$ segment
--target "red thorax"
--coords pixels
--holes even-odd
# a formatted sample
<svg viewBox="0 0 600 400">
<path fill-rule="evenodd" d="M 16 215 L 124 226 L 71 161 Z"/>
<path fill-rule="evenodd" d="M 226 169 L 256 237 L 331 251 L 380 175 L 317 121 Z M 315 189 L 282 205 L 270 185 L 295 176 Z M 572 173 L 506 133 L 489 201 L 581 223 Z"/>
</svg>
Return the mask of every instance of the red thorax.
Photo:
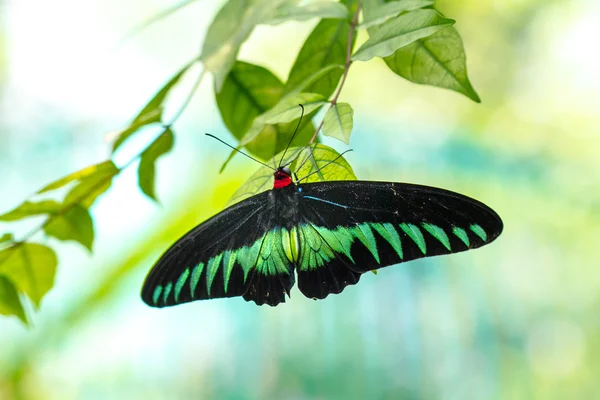
<svg viewBox="0 0 600 400">
<path fill-rule="evenodd" d="M 286 187 L 292 183 L 292 179 L 290 174 L 285 171 L 279 169 L 275 171 L 274 176 L 274 184 L 273 188 L 278 189 Z"/>
</svg>

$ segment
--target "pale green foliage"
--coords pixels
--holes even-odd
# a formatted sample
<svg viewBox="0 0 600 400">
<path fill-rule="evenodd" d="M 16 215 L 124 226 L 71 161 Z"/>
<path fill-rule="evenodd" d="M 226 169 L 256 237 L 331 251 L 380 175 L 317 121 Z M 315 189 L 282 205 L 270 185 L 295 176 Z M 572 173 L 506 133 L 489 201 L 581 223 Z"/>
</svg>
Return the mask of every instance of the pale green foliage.
<svg viewBox="0 0 600 400">
<path fill-rule="evenodd" d="M 44 227 L 44 232 L 48 235 L 64 241 L 72 240 L 80 243 L 90 251 L 92 251 L 94 236 L 93 222 L 88 210 L 80 205 L 75 205 L 67 211 L 63 213 L 57 214 L 52 218 L 48 222 Z"/>
<path fill-rule="evenodd" d="M 418 40 L 405 47 L 399 49 L 392 55 L 384 59 L 389 68 L 397 74 L 415 83 L 432 85 L 453 90 L 463 94 L 476 102 L 480 102 L 480 98 L 472 86 L 467 76 L 466 59 L 462 40 L 455 28 L 451 26 L 427 37 Z"/>
<path fill-rule="evenodd" d="M 112 160 L 109 160 L 87 167 L 81 170 L 77 171 L 62 178 L 47 185 L 37 192 L 39 194 L 60 188 L 69 183 L 75 181 L 81 181 L 93 176 L 108 174 L 114 173 L 117 169 Z"/>
<path fill-rule="evenodd" d="M 65 205 L 70 205 L 79 204 L 87 208 L 91 206 L 98 197 L 110 188 L 113 177 L 117 175 L 120 171 L 111 160 L 107 162 L 99 164 L 103 168 L 98 168 L 92 173 L 78 179 L 78 184 L 71 189 L 64 200 Z"/>
<path fill-rule="evenodd" d="M 241 144 L 244 145 L 254 141 L 266 125 L 271 124 L 290 122 L 296 119 L 300 116 L 300 109 L 299 104 L 303 104 L 306 115 L 317 109 L 327 103 L 326 98 L 319 94 L 313 93 L 300 93 L 295 95 L 286 96 L 268 111 L 257 117 L 248 131 L 241 140 Z"/>
<path fill-rule="evenodd" d="M 347 103 L 337 103 L 327 111 L 324 119 L 323 134 L 340 140 L 349 145 L 350 136 L 353 126 L 353 114 L 354 112 L 351 106 Z"/>
<path fill-rule="evenodd" d="M 329 97 L 335 89 L 343 72 L 343 66 L 345 62 L 348 43 L 349 24 L 345 21 L 331 20 L 323 20 L 315 27 L 302 46 L 291 69 L 285 88 L 286 93 L 297 91 L 316 93 Z"/>
<path fill-rule="evenodd" d="M 16 221 L 27 217 L 48 214 L 52 214 L 61 209 L 61 204 L 53 200 L 45 200 L 37 202 L 26 201 L 14 209 L 0 216 L 0 221 Z"/>
<path fill-rule="evenodd" d="M 147 196 L 156 201 L 157 199 L 155 192 L 155 164 L 158 158 L 171 151 L 174 141 L 174 135 L 170 128 L 166 128 L 142 153 L 138 170 L 138 185 Z"/>
<path fill-rule="evenodd" d="M 348 17 L 348 10 L 342 4 L 327 0 L 318 0 L 313 2 L 296 1 L 288 2 L 284 2 L 277 7 L 273 16 L 263 23 L 270 24 L 277 24 L 293 20 L 302 21 L 314 18 L 335 19 L 343 19 Z"/>
<path fill-rule="evenodd" d="M 234 63 L 242 43 L 247 39 L 254 28 L 260 24 L 275 24 L 292 20 L 304 20 L 317 17 L 324 18 L 345 18 L 347 13 L 341 9 L 341 5 L 334 5 L 330 2 L 325 1 L 315 2 L 302 2 L 298 0 L 289 1 L 281 0 L 229 0 L 218 13 L 208 30 L 202 50 L 201 58 L 206 69 L 213 73 L 217 91 L 220 91 L 222 84 Z"/>
<path fill-rule="evenodd" d="M 117 134 L 117 138 L 113 145 L 113 152 L 115 152 L 127 139 L 141 128 L 152 124 L 161 122 L 163 117 L 163 105 L 170 91 L 179 81 L 185 73 L 194 63 L 193 62 L 186 65 L 167 82 L 155 95 L 138 114 L 126 129 Z"/>
<path fill-rule="evenodd" d="M 433 10 L 416 10 L 388 20 L 356 51 L 352 57 L 353 60 L 367 61 L 374 57 L 384 57 L 393 54 L 396 50 L 413 42 L 419 39 L 430 35 L 453 24 L 454 20 L 445 18 Z"/>
<path fill-rule="evenodd" d="M 215 93 L 218 106 L 223 120 L 230 131 L 238 140 L 242 138 L 250 128 L 256 118 L 276 105 L 284 94 L 284 85 L 275 75 L 265 68 L 253 64 L 237 61 L 226 79 L 220 92 Z M 295 123 L 300 114 L 297 104 L 295 119 L 288 123 L 265 124 L 256 137 L 244 146 L 251 153 L 261 158 L 266 159 L 283 150 L 288 143 L 295 128 Z M 306 143 L 314 133 L 315 129 L 309 120 L 305 119 L 301 128 L 294 138 L 294 143 Z M 238 153 L 232 152 L 232 156 Z"/>
<path fill-rule="evenodd" d="M 379 0 L 365 0 L 363 7 L 363 15 L 364 15 L 362 23 L 358 25 L 359 29 L 367 28 L 381 24 L 391 18 L 399 15 L 401 12 L 412 11 L 428 6 L 433 5 L 434 1 L 432 0 L 405 0 L 393 1 L 385 3 Z"/>
<path fill-rule="evenodd" d="M 330 180 L 353 180 L 357 179 L 351 167 L 348 163 L 338 152 L 331 148 L 322 144 L 317 144 L 310 147 L 288 149 L 281 165 L 289 165 L 291 169 L 303 183 Z M 273 188 L 274 177 L 272 169 L 262 166 L 235 192 L 227 204 L 228 206 L 259 193 Z M 282 155 L 278 154 L 268 162 L 269 165 L 278 166 Z"/>
<path fill-rule="evenodd" d="M 356 180 L 357 178 L 350 164 L 337 151 L 330 147 L 322 144 L 317 144 L 301 149 L 295 160 L 291 165 L 291 170 L 294 171 L 302 183 L 337 180 Z"/>
<path fill-rule="evenodd" d="M 23 323 L 27 324 L 27 319 L 16 288 L 15 287 L 11 280 L 4 276 L 0 276 L 0 314 L 7 315 L 16 315 Z"/>
<path fill-rule="evenodd" d="M 10 279 L 19 292 L 25 293 L 32 301 L 35 306 L 39 307 L 41 301 L 44 296 L 53 286 L 57 263 L 57 259 L 53 250 L 46 246 L 35 243 L 21 243 L 0 251 L 0 275 Z"/>
</svg>

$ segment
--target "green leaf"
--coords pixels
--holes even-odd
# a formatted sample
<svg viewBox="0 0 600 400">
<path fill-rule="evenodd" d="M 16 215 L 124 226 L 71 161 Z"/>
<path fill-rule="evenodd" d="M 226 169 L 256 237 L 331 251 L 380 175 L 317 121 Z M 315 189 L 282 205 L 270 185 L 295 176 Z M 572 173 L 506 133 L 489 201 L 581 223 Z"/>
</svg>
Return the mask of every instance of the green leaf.
<svg viewBox="0 0 600 400">
<path fill-rule="evenodd" d="M 326 180 L 355 180 L 356 177 L 352 169 L 343 157 L 333 149 L 327 146 L 320 144 L 316 144 L 309 147 L 297 147 L 289 148 L 281 165 L 290 165 L 291 170 L 296 172 L 300 179 L 309 176 L 302 183 Z M 229 206 L 261 192 L 268 190 L 273 188 L 273 170 L 263 166 L 258 169 L 233 195 L 227 204 Z M 274 165 L 279 165 L 282 155 L 281 153 L 273 157 L 267 164 Z M 309 175 L 313 172 L 317 171 L 317 165 L 320 170 L 321 174 L 316 173 Z"/>
<path fill-rule="evenodd" d="M 340 71 L 343 75 L 344 65 L 340 64 L 330 64 L 315 72 L 293 88 L 288 91 L 286 95 L 294 95 L 298 94 L 302 92 L 310 92 L 307 89 L 313 88 L 318 90 L 322 90 L 313 84 L 320 82 L 319 81 L 323 78 L 331 77 L 331 73 L 335 71 Z M 329 97 L 330 94 L 324 97 Z M 339 79 L 339 77 L 335 79 Z"/>
<path fill-rule="evenodd" d="M 65 207 L 74 204 L 79 204 L 85 208 L 89 208 L 93 204 L 97 197 L 109 189 L 112 183 L 112 178 L 120 172 L 120 171 L 111 160 L 107 165 L 101 169 L 96 170 L 94 173 L 87 175 L 79 180 L 79 182 L 66 196 L 64 202 Z"/>
<path fill-rule="evenodd" d="M 314 29 L 304 43 L 290 71 L 285 89 L 285 93 L 297 93 L 301 91 L 320 94 L 328 98 L 335 89 L 343 73 L 343 69 L 346 59 L 349 31 L 350 27 L 347 21 L 331 20 L 322 20 Z"/>
<path fill-rule="evenodd" d="M 384 58 L 385 62 L 393 72 L 412 82 L 445 88 L 456 91 L 479 103 L 480 99 L 470 82 L 468 78 L 466 64 L 466 56 L 461 37 L 454 27 L 449 27 L 432 35 L 417 41 L 396 51 L 394 55 Z"/>
<path fill-rule="evenodd" d="M 322 144 L 317 144 L 304 148 L 290 167 L 296 174 L 302 183 L 337 180 L 357 180 L 352 168 L 342 155 L 332 148 Z"/>
<path fill-rule="evenodd" d="M 258 135 L 262 131 L 266 124 L 271 124 L 291 122 L 299 117 L 301 112 L 299 104 L 304 105 L 305 114 L 308 114 L 327 103 L 326 98 L 319 94 L 313 93 L 301 93 L 284 97 L 277 105 L 265 113 L 255 119 L 251 127 L 241 140 L 241 144 L 245 145 L 255 140 Z"/>
<path fill-rule="evenodd" d="M 206 69 L 213 74 L 217 93 L 221 90 L 224 80 L 233 66 L 242 43 L 247 39 L 256 25 L 268 23 L 279 23 L 285 20 L 302 20 L 315 17 L 330 17 L 343 18 L 342 13 L 347 16 L 345 8 L 332 2 L 315 2 L 304 4 L 297 0 L 292 2 L 284 0 L 228 0 L 217 14 L 207 32 L 201 54 L 201 59 Z"/>
<path fill-rule="evenodd" d="M 93 222 L 88 210 L 80 205 L 75 205 L 63 215 L 59 214 L 52 217 L 44 227 L 45 233 L 58 239 L 64 241 L 72 240 L 80 243 L 91 252 L 94 239 L 94 233 Z"/>
<path fill-rule="evenodd" d="M 224 82 L 220 92 L 215 91 L 216 100 L 223 120 L 229 130 L 237 139 L 241 139 L 250 127 L 254 119 L 276 105 L 283 95 L 283 84 L 271 71 L 260 66 L 240 61 L 236 61 L 231 71 Z"/>
<path fill-rule="evenodd" d="M 39 194 L 53 190 L 57 189 L 71 182 L 78 180 L 82 180 L 90 176 L 107 173 L 111 173 L 115 171 L 116 167 L 112 160 L 108 160 L 97 164 L 93 165 L 73 173 L 56 181 L 51 183 L 43 188 L 36 193 Z"/>
<path fill-rule="evenodd" d="M 350 136 L 353 125 L 353 108 L 347 103 L 337 103 L 328 110 L 325 116 L 322 131 L 324 135 L 336 138 L 349 145 Z"/>
<path fill-rule="evenodd" d="M 6 233 L 1 236 L 0 237 L 0 243 L 9 242 L 15 241 L 12 233 Z"/>
<path fill-rule="evenodd" d="M 276 105 L 283 93 L 283 83 L 267 69 L 257 65 L 236 61 L 231 71 L 227 77 L 220 92 L 215 89 L 215 93 L 217 104 L 224 122 L 230 131 L 239 141 L 251 126 L 254 119 Z M 248 143 L 246 147 L 250 153 L 264 159 L 271 157 L 274 153 L 272 147 L 266 143 L 272 141 L 272 136 L 281 134 L 278 126 L 269 125 L 264 127 L 262 131 L 254 142 Z"/>
<path fill-rule="evenodd" d="M 157 109 L 153 111 L 145 114 L 140 118 L 136 118 L 136 121 L 129 124 L 129 126 L 116 134 L 117 138 L 113 144 L 112 154 L 114 154 L 121 145 L 130 137 L 142 128 L 156 123 L 160 123 L 162 119 L 162 109 Z"/>
<path fill-rule="evenodd" d="M 352 57 L 353 60 L 367 61 L 374 57 L 386 57 L 396 52 L 396 50 L 409 44 L 419 39 L 433 34 L 455 23 L 455 20 L 444 18 L 434 10 L 428 9 L 414 11 L 404 14 L 389 20 L 382 25 L 374 33 L 355 53 Z"/>
<path fill-rule="evenodd" d="M 0 275 L 4 275 L 13 282 L 19 292 L 24 292 L 32 301 L 36 307 L 39 307 L 41 301 L 46 293 L 53 287 L 57 264 L 57 258 L 53 250 L 46 246 L 35 243 L 21 243 L 0 251 Z"/>
<path fill-rule="evenodd" d="M 365 29 L 382 23 L 393 17 L 395 17 L 404 12 L 417 10 L 424 7 L 435 4 L 433 0 L 405 0 L 393 1 L 385 3 L 377 0 L 365 1 L 363 8 L 363 22 L 356 27 L 359 29 Z"/>
<path fill-rule="evenodd" d="M 270 1 L 262 0 L 228 0 L 218 13 L 208 29 L 200 56 L 205 68 L 213 74 L 217 92 L 219 92 L 226 77 L 233 66 L 241 45 L 249 36 L 255 26 L 263 21 L 268 20 L 275 7 L 279 4 L 281 0 Z"/>
<path fill-rule="evenodd" d="M 171 129 L 167 128 L 156 139 L 142 154 L 138 169 L 138 183 L 141 189 L 147 196 L 156 201 L 158 201 L 155 193 L 155 163 L 159 157 L 171 151 L 174 141 L 174 136 Z"/>
<path fill-rule="evenodd" d="M 144 107 L 133 120 L 129 126 L 119 133 L 117 138 L 113 145 L 113 153 L 132 135 L 138 131 L 142 127 L 155 123 L 160 122 L 162 118 L 163 106 L 167 96 L 171 90 L 179 81 L 185 73 L 196 61 L 196 59 L 186 65 L 165 84 Z"/>
<path fill-rule="evenodd" d="M 263 23 L 273 25 L 292 20 L 302 21 L 314 18 L 343 19 L 348 18 L 348 9 L 342 4 L 330 1 L 314 1 L 309 3 L 297 1 L 285 2 L 279 5 L 275 11 L 273 16 Z"/>
<path fill-rule="evenodd" d="M 16 315 L 23 323 L 28 324 L 24 309 L 17 291 L 12 282 L 6 277 L 0 275 L 0 314 L 7 315 Z"/>
<path fill-rule="evenodd" d="M 0 216 L 0 221 L 14 221 L 33 216 L 48 214 L 52 214 L 58 211 L 61 207 L 60 203 L 52 200 L 42 200 L 44 201 L 34 202 L 26 201 L 11 211 Z"/>
</svg>

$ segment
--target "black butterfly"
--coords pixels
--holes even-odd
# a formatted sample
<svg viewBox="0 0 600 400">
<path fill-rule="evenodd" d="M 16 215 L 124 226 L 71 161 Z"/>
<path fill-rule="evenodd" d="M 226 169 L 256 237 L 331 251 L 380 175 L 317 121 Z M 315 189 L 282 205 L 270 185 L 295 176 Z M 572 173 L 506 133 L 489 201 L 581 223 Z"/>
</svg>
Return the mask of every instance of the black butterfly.
<svg viewBox="0 0 600 400">
<path fill-rule="evenodd" d="M 418 258 L 459 252 L 480 247 L 491 242 L 499 236 L 503 228 L 502 220 L 494 211 L 479 201 L 451 191 L 413 184 L 365 181 L 332 181 L 297 184 L 287 166 L 275 169 L 273 189 L 257 194 L 226 209 L 184 235 L 160 258 L 147 277 L 142 290 L 142 298 L 149 306 L 166 307 L 196 300 L 241 296 L 247 301 L 274 306 L 285 301 L 285 294 L 289 294 L 298 274 L 298 289 L 309 298 L 322 299 L 333 293 L 340 293 L 346 286 L 356 284 L 363 273 Z"/>
</svg>

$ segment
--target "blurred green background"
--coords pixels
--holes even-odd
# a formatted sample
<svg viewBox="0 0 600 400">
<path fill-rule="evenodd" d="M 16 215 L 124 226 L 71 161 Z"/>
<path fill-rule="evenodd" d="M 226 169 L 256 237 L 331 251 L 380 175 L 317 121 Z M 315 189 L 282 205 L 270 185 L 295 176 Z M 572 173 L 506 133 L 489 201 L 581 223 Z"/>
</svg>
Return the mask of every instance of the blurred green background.
<svg viewBox="0 0 600 400">
<path fill-rule="evenodd" d="M 476 104 L 454 92 L 409 83 L 389 72 L 382 61 L 353 64 L 341 97 L 355 108 L 355 123 L 349 159 L 360 179 L 404 181 L 443 187 L 473 196 L 493 207 L 505 221 L 505 232 L 496 242 L 477 251 L 407 263 L 364 276 L 360 284 L 319 302 L 306 299 L 294 288 L 290 302 L 275 308 L 259 307 L 239 299 L 198 302 L 163 310 L 149 309 L 138 296 L 145 275 L 159 254 L 183 233 L 221 209 L 231 194 L 257 166 L 238 156 L 221 176 L 217 172 L 230 150 L 203 135 L 207 131 L 232 142 L 219 117 L 208 78 L 178 124 L 175 150 L 158 165 L 158 190 L 162 206 L 156 206 L 138 191 L 134 169 L 121 175 L 93 209 L 97 235 L 93 256 L 75 244 L 50 242 L 61 257 L 56 283 L 28 329 L 15 318 L 0 318 L 0 399 L 189 399 L 589 399 L 600 397 L 600 276 L 597 259 L 600 234 L 600 55 L 594 47 L 600 35 L 600 4 L 595 0 L 438 0 L 437 8 L 453 19 L 465 43 L 470 78 L 484 103 Z M 34 2 L 0 0 L 0 213 L 8 210 L 46 183 L 108 157 L 107 133 L 120 129 L 180 66 L 196 54 L 207 26 L 222 2 L 200 1 L 121 44 L 132 27 L 176 2 L 106 0 Z M 316 21 L 258 28 L 243 48 L 239 58 L 267 66 L 284 79 L 302 42 Z M 185 82 L 169 101 L 175 110 L 190 84 Z M 143 135 L 127 147 L 133 155 L 152 137 Z"/>
</svg>

